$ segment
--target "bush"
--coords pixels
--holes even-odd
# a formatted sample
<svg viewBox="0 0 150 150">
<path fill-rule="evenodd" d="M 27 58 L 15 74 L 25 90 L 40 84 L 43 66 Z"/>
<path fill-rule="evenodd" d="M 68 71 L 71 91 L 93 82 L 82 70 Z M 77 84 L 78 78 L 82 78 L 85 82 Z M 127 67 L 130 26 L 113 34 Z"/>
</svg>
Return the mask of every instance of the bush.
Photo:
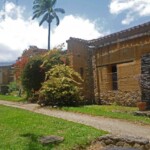
<svg viewBox="0 0 150 150">
<path fill-rule="evenodd" d="M 82 100 L 81 92 L 81 88 L 82 80 L 79 74 L 69 67 L 64 65 L 55 65 L 51 70 L 47 72 L 46 76 L 46 80 L 43 84 L 41 89 L 40 90 L 39 104 L 42 105 L 48 105 L 55 106 L 53 105 L 60 106 L 75 106 L 79 105 L 81 100 Z"/>
<path fill-rule="evenodd" d="M 63 54 L 61 50 L 57 49 L 53 48 L 55 49 L 53 49 L 49 51 L 43 56 L 42 55 L 43 62 L 41 66 L 41 68 L 44 68 L 46 72 L 50 70 L 54 65 L 64 64 L 64 62 L 66 59 L 66 55 Z"/>
<path fill-rule="evenodd" d="M 15 82 L 10 82 L 8 86 L 9 87 L 9 91 L 10 93 L 14 91 L 18 91 L 19 89 L 19 88 L 16 82 L 14 81 Z"/>
<path fill-rule="evenodd" d="M 45 71 L 39 66 L 41 66 L 43 62 L 41 58 L 39 57 L 35 57 L 37 58 L 34 58 L 30 60 L 29 61 L 26 65 L 23 71 L 22 76 L 22 84 L 24 89 L 27 93 L 27 98 L 32 97 L 33 94 L 41 88 L 42 84 L 43 81 L 44 83 L 45 75 Z"/>
</svg>

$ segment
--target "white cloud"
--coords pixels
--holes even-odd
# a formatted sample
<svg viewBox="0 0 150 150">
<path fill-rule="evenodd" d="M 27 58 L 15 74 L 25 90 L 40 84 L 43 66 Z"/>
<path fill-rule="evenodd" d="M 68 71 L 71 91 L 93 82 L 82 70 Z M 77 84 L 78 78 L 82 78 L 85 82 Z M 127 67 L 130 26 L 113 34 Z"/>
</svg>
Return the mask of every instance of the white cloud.
<svg viewBox="0 0 150 150">
<path fill-rule="evenodd" d="M 47 30 L 48 29 L 43 26 L 39 27 L 39 22 L 36 20 L 32 20 L 30 16 L 27 20 L 23 17 L 25 13 L 25 8 L 20 7 L 16 7 L 13 3 L 9 2 L 9 4 L 7 1 L 5 9 L 6 10 L 5 15 L 5 19 L 3 19 L 2 18 L 4 18 L 4 12 L 0 10 L 0 14 L 2 17 L 0 23 L 0 62 L 3 61 L 11 61 L 16 59 L 21 55 L 23 50 L 27 48 L 31 45 L 35 45 L 41 48 L 47 48 Z M 91 39 L 96 38 L 102 35 L 98 30 L 96 27 L 95 23 L 93 23 L 89 20 L 78 17 L 76 17 L 71 15 L 69 16 L 65 16 L 61 21 L 59 26 L 54 28 L 51 35 L 51 47 L 56 46 L 65 42 L 72 36 L 73 37 L 81 38 L 86 39 Z"/>
<path fill-rule="evenodd" d="M 134 21 L 135 17 L 133 15 L 129 14 L 127 14 L 125 19 L 123 21 L 122 19 L 122 24 L 126 25 L 132 23 L 130 22 Z"/>
<path fill-rule="evenodd" d="M 83 39 L 87 40 L 95 38 L 102 36 L 102 32 L 101 34 L 96 27 L 96 24 L 87 19 L 84 19 L 80 17 L 72 16 L 74 15 L 68 15 L 70 16 L 65 16 L 63 20 L 61 22 L 59 26 L 53 30 L 52 41 L 52 42 L 54 45 L 55 46 L 61 43 L 62 43 L 67 40 L 71 37 L 74 37 Z"/>
<path fill-rule="evenodd" d="M 40 47 L 44 47 L 46 44 L 46 39 L 47 29 L 46 29 L 43 27 L 39 27 L 38 22 L 36 21 L 31 20 L 30 18 L 26 19 L 23 18 L 23 15 L 25 8 L 17 7 L 12 3 L 6 3 L 5 12 L 5 18 L 3 15 L 0 21 L 0 62 L 3 61 L 10 61 L 15 60 L 21 55 L 23 50 L 27 48 L 28 48 L 29 45 L 36 45 Z M 0 13 L 4 15 L 4 13 L 2 10 Z"/>
<path fill-rule="evenodd" d="M 133 20 L 134 22 L 135 18 L 140 17 L 150 16 L 150 0 L 111 0 L 111 2 L 109 6 L 110 12 L 111 14 L 115 14 L 117 15 L 121 13 L 126 13 L 126 15 L 125 19 L 122 20 L 122 24 L 130 24 Z"/>
</svg>

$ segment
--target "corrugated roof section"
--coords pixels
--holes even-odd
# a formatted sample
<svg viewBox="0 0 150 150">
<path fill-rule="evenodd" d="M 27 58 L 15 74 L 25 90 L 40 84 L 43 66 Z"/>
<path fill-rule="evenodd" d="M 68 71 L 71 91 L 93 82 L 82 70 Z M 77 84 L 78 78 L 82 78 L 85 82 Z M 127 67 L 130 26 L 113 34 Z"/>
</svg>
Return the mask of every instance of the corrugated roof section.
<svg viewBox="0 0 150 150">
<path fill-rule="evenodd" d="M 0 62 L 0 67 L 6 66 L 10 66 L 14 64 L 15 62 L 16 61 L 12 62 Z"/>
</svg>

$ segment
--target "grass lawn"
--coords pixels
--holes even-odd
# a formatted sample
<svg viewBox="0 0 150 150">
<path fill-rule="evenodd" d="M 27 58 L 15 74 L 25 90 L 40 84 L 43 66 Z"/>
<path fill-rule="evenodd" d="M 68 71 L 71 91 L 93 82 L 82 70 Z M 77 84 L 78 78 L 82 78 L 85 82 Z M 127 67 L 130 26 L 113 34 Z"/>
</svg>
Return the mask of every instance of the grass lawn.
<svg viewBox="0 0 150 150">
<path fill-rule="evenodd" d="M 80 146 L 84 146 L 97 137 L 98 137 L 105 134 L 106 132 L 95 129 L 91 127 L 85 126 L 80 124 L 67 121 L 60 119 L 39 114 L 38 114 L 24 110 L 4 106 L 0 105 L 0 150 L 67 150 Z M 38 142 L 38 138 L 42 136 L 46 136 L 47 135 L 55 135 L 64 137 L 65 140 L 61 143 L 57 144 L 50 144 L 46 146 L 42 145 Z"/>
<path fill-rule="evenodd" d="M 15 101 L 13 102 L 25 101 L 25 98 L 16 96 L 8 95 L 0 95 L 0 100 Z"/>
<path fill-rule="evenodd" d="M 63 107 L 62 110 L 76 112 L 87 114 L 93 115 L 96 116 L 102 116 L 112 118 L 122 119 L 134 122 L 138 122 L 146 124 L 150 124 L 150 118 L 141 116 L 135 116 L 134 117 L 133 112 L 139 109 L 135 107 L 127 107 L 111 105 L 112 106 L 98 105 L 88 105 L 90 106 L 76 107 Z"/>
</svg>

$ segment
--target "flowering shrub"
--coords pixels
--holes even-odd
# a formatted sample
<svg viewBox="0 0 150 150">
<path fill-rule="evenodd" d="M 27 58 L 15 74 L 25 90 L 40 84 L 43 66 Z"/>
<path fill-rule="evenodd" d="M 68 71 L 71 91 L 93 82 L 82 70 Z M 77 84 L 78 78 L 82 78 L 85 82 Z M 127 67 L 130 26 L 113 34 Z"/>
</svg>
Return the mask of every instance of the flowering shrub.
<svg viewBox="0 0 150 150">
<path fill-rule="evenodd" d="M 54 65 L 62 64 L 66 63 L 64 61 L 65 55 L 63 55 L 61 50 L 57 49 L 53 49 L 49 51 L 44 55 L 42 56 L 43 64 L 42 62 L 41 68 L 43 68 L 47 71 L 51 69 Z"/>
<path fill-rule="evenodd" d="M 74 106 L 79 105 L 82 99 L 81 94 L 81 88 L 82 80 L 79 74 L 72 69 L 68 66 L 62 65 L 55 65 L 51 70 L 46 73 L 46 80 L 43 84 L 40 90 L 39 104 L 42 105 L 50 105 L 55 106 L 53 105 L 60 106 Z"/>
<path fill-rule="evenodd" d="M 14 69 L 15 77 L 17 81 L 20 81 L 23 70 L 25 66 L 29 60 L 29 58 L 27 57 L 20 57 L 16 62 L 14 65 Z"/>
<path fill-rule="evenodd" d="M 27 96 L 28 98 L 32 96 L 35 92 L 36 91 L 38 91 L 41 87 L 41 83 L 44 82 L 45 77 L 45 73 L 43 69 L 41 68 L 40 67 L 43 61 L 42 61 L 41 57 L 36 57 L 34 58 L 29 60 L 29 61 L 26 65 L 23 71 L 22 76 L 22 84 L 24 89 L 27 93 Z"/>
</svg>

